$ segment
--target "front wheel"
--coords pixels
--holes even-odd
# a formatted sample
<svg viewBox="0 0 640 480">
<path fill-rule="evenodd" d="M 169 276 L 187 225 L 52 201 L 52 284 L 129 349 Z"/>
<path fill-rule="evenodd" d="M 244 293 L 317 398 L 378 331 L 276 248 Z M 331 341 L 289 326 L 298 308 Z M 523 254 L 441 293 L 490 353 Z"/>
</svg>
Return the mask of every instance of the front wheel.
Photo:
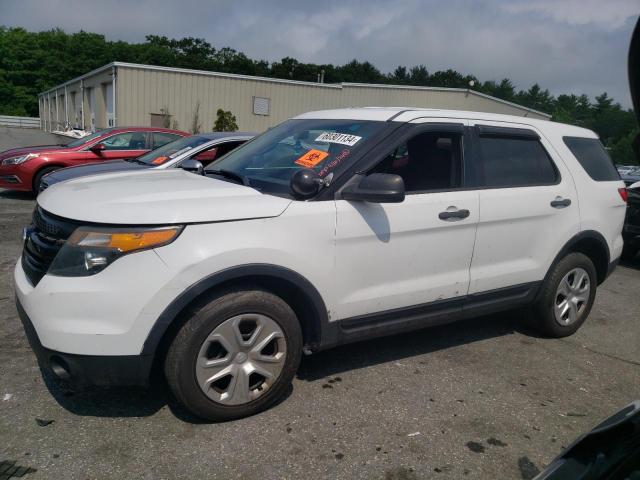
<svg viewBox="0 0 640 480">
<path fill-rule="evenodd" d="M 545 336 L 557 338 L 569 336 L 576 332 L 586 319 L 589 314 L 595 299 L 597 284 L 597 274 L 592 261 L 582 253 L 570 253 L 555 264 L 542 286 L 534 305 L 533 319 L 535 326 Z"/>
<path fill-rule="evenodd" d="M 178 401 L 196 416 L 213 421 L 224 421 L 248 416 L 267 408 L 283 397 L 298 368 L 302 352 L 302 336 L 300 326 L 295 314 L 286 302 L 272 293 L 257 289 L 228 292 L 193 307 L 188 313 L 188 318 L 178 332 L 167 352 L 164 369 L 167 382 Z"/>
<path fill-rule="evenodd" d="M 40 191 L 41 184 L 44 176 L 54 171 L 59 169 L 61 167 L 57 167 L 47 167 L 43 168 L 37 172 L 34 178 L 32 186 L 32 193 L 37 196 Z"/>
</svg>

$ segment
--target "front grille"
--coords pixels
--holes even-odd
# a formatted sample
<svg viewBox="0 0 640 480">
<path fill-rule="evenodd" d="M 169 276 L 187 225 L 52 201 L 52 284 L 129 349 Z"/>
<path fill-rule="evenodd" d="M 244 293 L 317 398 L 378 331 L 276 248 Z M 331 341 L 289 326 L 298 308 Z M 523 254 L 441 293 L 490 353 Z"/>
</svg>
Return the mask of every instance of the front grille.
<svg viewBox="0 0 640 480">
<path fill-rule="evenodd" d="M 46 273 L 56 255 L 66 240 L 79 225 L 79 224 L 70 220 L 60 218 L 45 211 L 38 206 L 34 211 L 31 225 L 26 230 L 23 251 L 21 260 L 23 268 L 27 277 L 34 286 L 39 282 Z"/>
</svg>

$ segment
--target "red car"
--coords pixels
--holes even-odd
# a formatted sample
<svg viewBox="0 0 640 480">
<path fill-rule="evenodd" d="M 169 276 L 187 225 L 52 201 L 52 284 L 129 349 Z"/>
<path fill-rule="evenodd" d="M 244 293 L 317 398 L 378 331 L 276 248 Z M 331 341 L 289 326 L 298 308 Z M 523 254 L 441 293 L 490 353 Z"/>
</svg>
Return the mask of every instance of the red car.
<svg viewBox="0 0 640 480">
<path fill-rule="evenodd" d="M 0 188 L 37 193 L 42 177 L 56 169 L 108 160 L 133 158 L 182 137 L 189 136 L 186 132 L 161 128 L 145 127 L 116 127 L 103 130 L 73 141 L 65 146 L 58 145 L 29 147 L 6 150 L 0 153 Z"/>
</svg>

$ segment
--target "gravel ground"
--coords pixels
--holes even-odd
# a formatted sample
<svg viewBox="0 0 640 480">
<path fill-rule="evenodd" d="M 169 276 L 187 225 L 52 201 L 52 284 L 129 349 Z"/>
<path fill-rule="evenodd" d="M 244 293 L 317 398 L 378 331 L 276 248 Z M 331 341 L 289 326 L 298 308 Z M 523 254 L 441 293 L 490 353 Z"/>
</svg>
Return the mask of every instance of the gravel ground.
<svg viewBox="0 0 640 480">
<path fill-rule="evenodd" d="M 389 480 L 483 478 L 531 478 L 577 436 L 640 396 L 640 295 L 640 256 L 631 264 L 622 266 L 600 287 L 590 319 L 576 335 L 562 340 L 542 339 L 523 327 L 517 314 L 502 314 L 343 347 L 305 358 L 287 399 L 269 411 L 250 418 L 222 424 L 200 423 L 172 403 L 162 386 L 151 390 L 107 389 L 73 392 L 42 376 L 25 337 L 13 303 L 12 269 L 21 251 L 20 230 L 28 222 L 35 200 L 25 195 L 0 190 L 0 410 L 0 476 L 9 465 L 25 467 L 20 471 L 27 479 L 176 478 L 365 478 Z"/>
</svg>

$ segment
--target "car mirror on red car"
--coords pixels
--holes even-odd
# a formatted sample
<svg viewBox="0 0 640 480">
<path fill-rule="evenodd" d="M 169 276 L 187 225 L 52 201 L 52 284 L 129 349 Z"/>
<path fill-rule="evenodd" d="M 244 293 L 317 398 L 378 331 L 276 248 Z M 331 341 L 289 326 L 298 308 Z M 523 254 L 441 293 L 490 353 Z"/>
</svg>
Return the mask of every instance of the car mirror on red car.
<svg viewBox="0 0 640 480">
<path fill-rule="evenodd" d="M 207 163 L 211 162 L 216 159 L 217 153 L 217 148 L 213 148 L 213 149 L 201 152 L 197 154 L 192 158 L 203 163 L 207 162 Z"/>
<path fill-rule="evenodd" d="M 98 143 L 92 146 L 91 146 L 89 150 L 95 153 L 101 152 L 106 150 L 106 146 L 102 143 Z"/>
</svg>

